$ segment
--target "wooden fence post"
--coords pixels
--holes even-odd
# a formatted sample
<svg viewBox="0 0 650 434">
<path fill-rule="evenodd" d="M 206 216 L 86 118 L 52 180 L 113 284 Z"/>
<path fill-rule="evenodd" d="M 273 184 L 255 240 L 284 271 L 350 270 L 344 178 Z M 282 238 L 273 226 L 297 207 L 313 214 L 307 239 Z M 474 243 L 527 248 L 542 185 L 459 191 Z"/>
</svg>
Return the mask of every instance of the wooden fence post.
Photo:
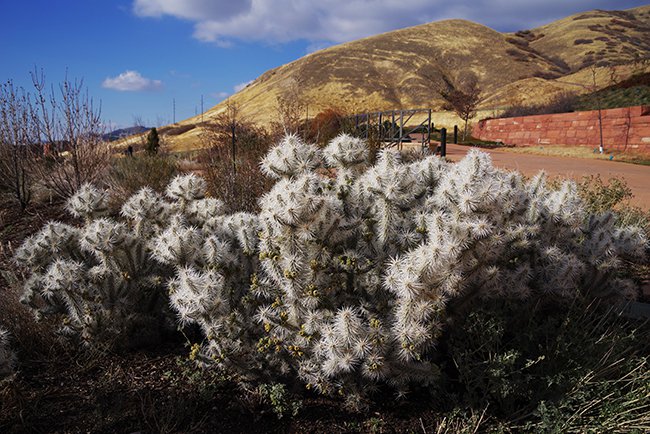
<svg viewBox="0 0 650 434">
<path fill-rule="evenodd" d="M 445 156 L 446 158 L 446 149 L 447 133 L 446 128 L 441 128 L 440 133 L 441 138 L 440 141 L 440 156 L 444 158 Z"/>
</svg>

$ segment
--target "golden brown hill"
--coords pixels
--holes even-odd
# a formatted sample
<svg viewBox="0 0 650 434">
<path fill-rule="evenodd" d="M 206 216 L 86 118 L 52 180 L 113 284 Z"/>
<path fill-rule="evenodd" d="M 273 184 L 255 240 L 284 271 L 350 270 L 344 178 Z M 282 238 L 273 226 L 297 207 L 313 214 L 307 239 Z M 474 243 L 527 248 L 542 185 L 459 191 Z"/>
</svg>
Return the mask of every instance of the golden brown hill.
<svg viewBox="0 0 650 434">
<path fill-rule="evenodd" d="M 650 5 L 625 11 L 592 11 L 574 15 L 532 30 L 504 34 L 479 24 L 463 20 L 445 20 L 394 31 L 331 47 L 305 56 L 298 60 L 266 72 L 230 99 L 238 105 L 243 116 L 254 123 L 267 124 L 277 117 L 277 97 L 298 97 L 306 103 L 310 117 L 328 107 L 338 107 L 353 112 L 385 110 L 404 108 L 430 108 L 440 111 L 444 101 L 436 89 L 445 84 L 457 85 L 468 73 L 476 76 L 484 98 L 483 107 L 490 111 L 516 103 L 539 103 L 562 91 L 586 92 L 592 90 L 592 75 L 584 70 L 591 65 L 600 65 L 598 87 L 607 87 L 605 64 L 620 64 L 615 74 L 624 79 L 650 52 Z M 201 128 L 195 128 L 170 139 L 186 148 L 197 145 Z M 209 121 L 225 109 L 224 102 L 205 112 L 204 119 Z M 183 121 L 181 125 L 198 123 L 200 116 Z"/>
<path fill-rule="evenodd" d="M 530 31 L 525 37 L 530 40 L 530 47 L 544 55 L 561 59 L 574 71 L 587 67 L 593 64 L 616 64 L 630 62 L 647 56 L 650 51 L 650 5 L 624 11 L 609 11 L 597 10 L 579 14 L 568 17 Z"/>
</svg>

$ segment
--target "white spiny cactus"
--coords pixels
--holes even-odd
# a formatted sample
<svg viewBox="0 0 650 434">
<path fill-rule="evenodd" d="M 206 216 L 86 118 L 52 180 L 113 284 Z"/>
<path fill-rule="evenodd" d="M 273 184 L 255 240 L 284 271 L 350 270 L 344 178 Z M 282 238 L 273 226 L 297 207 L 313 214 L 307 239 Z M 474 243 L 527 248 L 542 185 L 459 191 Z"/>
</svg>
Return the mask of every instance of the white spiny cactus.
<svg viewBox="0 0 650 434">
<path fill-rule="evenodd" d="M 170 198 L 183 204 L 188 203 L 195 200 L 204 198 L 207 188 L 207 184 L 205 180 L 193 174 L 189 174 L 185 175 L 178 175 L 172 180 L 166 190 L 166 195 Z"/>
<path fill-rule="evenodd" d="M 146 336 L 154 338 L 169 316 L 165 285 L 172 271 L 152 257 L 152 246 L 161 245 L 153 240 L 166 230 L 184 229 L 185 216 L 170 218 L 173 213 L 188 207 L 187 197 L 200 197 L 199 188 L 204 181 L 198 178 L 194 180 L 178 179 L 173 190 L 179 192 L 189 188 L 193 191 L 184 195 L 179 193 L 178 200 L 165 202 L 161 196 L 149 189 L 143 189 L 126 202 L 122 208 L 122 222 L 103 216 L 106 199 L 103 192 L 87 185 L 70 200 L 68 208 L 74 215 L 84 217 L 84 226 L 76 227 L 54 222 L 47 225 L 36 235 L 26 240 L 16 254 L 15 259 L 18 264 L 28 266 L 33 274 L 25 281 L 22 301 L 34 309 L 37 317 L 54 314 L 60 316 L 62 333 L 78 338 L 86 345 L 105 345 L 128 346 Z M 183 246 L 192 245 L 178 253 L 192 259 L 192 254 L 200 255 L 200 248 L 193 248 L 194 242 L 201 243 L 201 238 L 180 235 L 183 239 Z"/>
<path fill-rule="evenodd" d="M 279 180 L 260 201 L 261 213 L 224 215 L 222 202 L 205 197 L 205 182 L 193 174 L 175 178 L 167 189 L 167 199 L 145 188 L 123 204 L 121 222 L 84 213 L 92 218 L 81 229 L 53 222 L 25 243 L 16 256 L 35 272 L 25 283 L 25 299 L 33 305 L 45 304 L 44 313 L 66 313 L 68 326 L 90 340 L 101 327 L 119 335 L 119 324 L 142 314 L 139 294 L 157 292 L 166 279 L 170 302 L 182 324 L 198 324 L 206 338 L 191 354 L 204 363 L 232 370 L 247 378 L 290 373 L 322 393 L 343 393 L 355 402 L 385 383 L 403 393 L 411 383 L 424 384 L 437 381 L 436 346 L 451 316 L 464 314 L 473 301 L 488 298 L 564 300 L 578 296 L 616 298 L 633 296 L 633 286 L 618 274 L 622 260 L 641 260 L 648 242 L 641 228 L 618 226 L 615 214 L 588 215 L 571 181 L 555 189 L 548 186 L 542 174 L 527 182 L 522 176 L 494 168 L 488 154 L 472 151 L 455 165 L 432 156 L 412 161 L 391 150 L 380 151 L 376 165 L 369 165 L 367 150 L 359 140 L 342 134 L 322 151 L 289 135 L 260 163 L 265 173 Z M 322 159 L 330 166 L 321 171 Z"/>
<path fill-rule="evenodd" d="M 182 215 L 176 214 L 171 219 L 170 225 L 159 235 L 153 240 L 151 248 L 152 254 L 157 260 L 163 263 L 168 264 L 191 265 L 200 258 L 201 250 L 202 237 L 198 228 L 186 225 Z"/>
<path fill-rule="evenodd" d="M 280 146 L 274 147 L 261 162 L 262 171 L 269 176 L 276 178 L 290 178 L 313 171 L 319 165 L 321 158 L 320 152 L 316 146 L 312 145 L 306 144 L 296 135 L 287 135 L 281 142 Z"/>
<path fill-rule="evenodd" d="M 163 200 L 160 195 L 148 187 L 144 187 L 135 194 L 124 203 L 121 209 L 121 215 L 125 218 L 133 222 L 136 237 L 137 236 L 146 237 L 158 232 L 169 221 L 172 206 Z"/>
<path fill-rule="evenodd" d="M 338 169 L 337 178 L 342 181 L 346 181 L 356 176 L 365 169 L 369 161 L 370 154 L 369 149 L 365 142 L 359 138 L 355 138 L 345 134 L 341 134 L 333 139 L 323 151 L 323 158 L 329 166 Z"/>
<path fill-rule="evenodd" d="M 94 187 L 93 185 L 86 183 L 80 187 L 78 191 L 67 201 L 67 208 L 72 215 L 76 217 L 80 217 L 88 220 L 102 216 L 108 212 L 108 200 L 107 193 Z"/>
<path fill-rule="evenodd" d="M 262 200 L 260 244 L 261 272 L 255 289 L 263 302 L 256 317 L 267 333 L 262 350 L 283 354 L 303 381 L 323 392 L 345 389 L 346 393 L 361 394 L 377 381 L 387 382 L 402 390 L 408 383 L 434 381 L 439 369 L 428 360 L 449 316 L 477 297 L 576 297 L 590 276 L 589 267 L 605 267 L 612 275 L 598 283 L 602 289 L 597 295 L 630 296 L 630 285 L 614 277 L 614 259 L 642 253 L 647 241 L 640 229 L 598 225 L 599 231 L 606 233 L 607 245 L 598 244 L 598 234 L 587 240 L 589 222 L 573 183 L 567 182 L 557 191 L 546 187 L 543 175 L 527 183 L 518 175 L 493 168 L 488 154 L 474 151 L 456 165 L 431 157 L 409 163 L 402 162 L 398 153 L 382 151 L 375 166 L 352 172 L 348 163 L 363 164 L 355 139 L 339 137 L 324 150 L 326 161 L 336 168 L 336 182 L 303 171 L 281 180 Z M 272 149 L 269 156 L 285 155 L 283 150 Z"/>
</svg>

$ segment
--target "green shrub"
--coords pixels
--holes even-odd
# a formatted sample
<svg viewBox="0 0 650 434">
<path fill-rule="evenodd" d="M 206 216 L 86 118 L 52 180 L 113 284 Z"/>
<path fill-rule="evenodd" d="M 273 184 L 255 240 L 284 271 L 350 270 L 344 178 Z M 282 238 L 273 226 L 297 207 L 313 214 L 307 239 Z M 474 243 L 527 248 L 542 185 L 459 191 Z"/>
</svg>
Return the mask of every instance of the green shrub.
<svg viewBox="0 0 650 434">
<path fill-rule="evenodd" d="M 302 406 L 302 401 L 292 398 L 287 390 L 285 385 L 280 383 L 265 383 L 259 385 L 257 389 L 258 393 L 267 404 L 270 405 L 273 411 L 279 419 L 285 416 L 289 416 L 296 417 Z"/>
<path fill-rule="evenodd" d="M 107 182 L 110 193 L 111 204 L 114 208 L 118 208 L 131 196 L 144 187 L 148 187 L 157 192 L 162 192 L 179 171 L 176 159 L 171 156 L 164 154 L 149 155 L 139 154 L 132 157 L 114 157 L 108 173 Z"/>
<path fill-rule="evenodd" d="M 491 414 L 501 418 L 526 420 L 527 431 L 564 432 L 585 432 L 602 427 L 605 431 L 616 430 L 626 432 L 633 429 L 644 430 L 650 425 L 650 381 L 648 351 L 650 347 L 650 331 L 646 324 L 621 317 L 618 309 L 576 300 L 568 307 L 545 303 L 517 303 L 496 301 L 481 305 L 450 330 L 449 344 L 451 360 L 464 394 L 459 400 L 470 405 L 489 406 Z"/>
<path fill-rule="evenodd" d="M 627 226 L 632 225 L 640 227 L 644 229 L 646 234 L 650 234 L 650 212 L 631 205 L 627 202 L 633 197 L 632 190 L 628 187 L 624 179 L 614 178 L 610 179 L 608 183 L 604 183 L 599 174 L 595 176 L 584 177 L 578 185 L 578 191 L 584 201 L 588 211 L 592 213 L 602 213 L 610 211 L 614 211 L 617 215 L 619 224 Z"/>
</svg>

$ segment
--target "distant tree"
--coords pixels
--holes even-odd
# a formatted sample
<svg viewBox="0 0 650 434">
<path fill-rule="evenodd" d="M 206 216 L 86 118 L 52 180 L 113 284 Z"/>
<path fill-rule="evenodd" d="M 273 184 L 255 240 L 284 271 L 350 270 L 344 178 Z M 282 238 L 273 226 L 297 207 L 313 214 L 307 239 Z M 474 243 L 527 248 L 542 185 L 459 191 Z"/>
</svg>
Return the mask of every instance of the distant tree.
<svg viewBox="0 0 650 434">
<path fill-rule="evenodd" d="M 145 149 L 148 154 L 153 155 L 157 154 L 160 146 L 160 138 L 156 128 L 154 126 L 147 135 Z"/>
<path fill-rule="evenodd" d="M 293 77 L 285 83 L 282 89 L 281 94 L 276 97 L 277 115 L 277 121 L 273 123 L 274 136 L 280 137 L 286 134 L 294 134 L 304 138 L 307 132 L 305 127 L 308 116 L 308 105 L 302 92 L 304 87 L 302 81 Z"/>
<path fill-rule="evenodd" d="M 443 108 L 447 110 L 453 110 L 464 122 L 463 136 L 462 140 L 465 141 L 467 137 L 467 131 L 468 121 L 476 115 L 477 108 L 481 101 L 481 90 L 479 86 L 477 76 L 470 74 L 459 80 L 458 84 L 453 85 L 450 81 L 446 81 L 444 86 L 438 89 L 438 91 L 445 101 Z"/>
</svg>

